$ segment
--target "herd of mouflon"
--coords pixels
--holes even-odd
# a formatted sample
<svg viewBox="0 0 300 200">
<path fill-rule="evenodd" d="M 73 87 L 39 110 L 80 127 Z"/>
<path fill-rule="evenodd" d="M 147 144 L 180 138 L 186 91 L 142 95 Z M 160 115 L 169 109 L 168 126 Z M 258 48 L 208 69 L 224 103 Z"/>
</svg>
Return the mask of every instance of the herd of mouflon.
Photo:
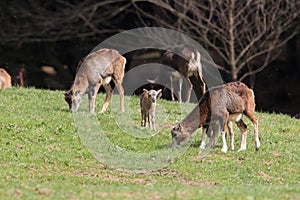
<svg viewBox="0 0 300 200">
<path fill-rule="evenodd" d="M 191 91 L 193 86 L 189 78 L 194 75 L 198 78 L 203 95 L 194 109 L 186 118 L 174 125 L 171 131 L 172 137 L 172 146 L 175 147 L 179 146 L 183 143 L 198 129 L 202 127 L 203 129 L 201 148 L 211 148 L 215 146 L 217 135 L 220 130 L 222 138 L 222 151 L 227 153 L 228 147 L 226 141 L 226 129 L 228 128 L 230 135 L 230 149 L 234 150 L 234 134 L 232 124 L 234 121 L 242 133 L 242 137 L 239 151 L 246 150 L 246 140 L 247 128 L 242 118 L 243 115 L 250 119 L 254 126 L 255 144 L 257 151 L 260 146 L 258 134 L 258 121 L 254 114 L 255 108 L 254 92 L 244 84 L 240 82 L 233 82 L 212 88 L 206 91 L 205 84 L 203 80 L 202 67 L 200 60 L 201 56 L 199 51 L 191 47 L 182 45 L 169 50 L 162 56 L 162 63 L 167 64 L 177 71 L 169 74 L 171 84 L 175 80 L 182 84 L 180 73 L 189 83 L 189 88 L 187 96 L 187 101 L 189 101 Z M 74 82 L 70 89 L 65 94 L 65 99 L 69 106 L 70 112 L 76 112 L 81 102 L 83 95 L 87 94 L 89 102 L 89 111 L 95 113 L 95 101 L 99 88 L 103 86 L 106 93 L 106 97 L 100 113 L 105 112 L 112 97 L 112 89 L 109 82 L 113 80 L 120 94 L 120 111 L 124 113 L 124 90 L 122 83 L 124 75 L 126 60 L 119 52 L 113 49 L 100 49 L 88 55 L 80 60 Z M 149 90 L 144 89 L 140 97 L 141 121 L 141 126 L 148 126 L 152 129 L 156 129 L 155 124 L 155 118 L 156 100 L 160 97 L 162 90 Z M 181 90 L 178 93 L 178 99 L 181 103 Z M 209 136 L 209 141 L 207 145 L 205 143 L 206 136 Z M 174 100 L 173 88 L 172 86 L 171 91 L 172 100 Z"/>
<path fill-rule="evenodd" d="M 186 101 L 189 102 L 191 93 L 193 86 L 190 80 L 190 76 L 195 76 L 198 80 L 202 95 L 196 107 L 181 121 L 175 123 L 171 130 L 172 138 L 171 146 L 176 147 L 182 145 L 199 128 L 203 129 L 200 148 L 213 148 L 216 143 L 218 133 L 221 132 L 222 142 L 222 151 L 227 153 L 228 149 L 226 138 L 227 128 L 230 136 L 230 149 L 234 151 L 234 142 L 233 121 L 241 131 L 241 141 L 239 151 L 246 150 L 247 127 L 242 118 L 244 115 L 252 122 L 254 129 L 255 148 L 258 150 L 260 146 L 258 134 L 258 120 L 255 116 L 255 99 L 253 90 L 249 88 L 242 82 L 232 82 L 207 89 L 202 74 L 201 54 L 198 50 L 190 46 L 180 45 L 165 52 L 161 59 L 162 64 L 172 67 L 175 71 L 170 72 L 168 76 L 171 84 L 171 93 L 172 101 L 175 101 L 173 83 L 176 80 L 179 86 L 177 98 L 180 103 L 182 102 L 181 92 L 182 84 L 182 77 L 186 79 L 188 86 Z M 112 79 L 120 95 L 120 111 L 124 113 L 124 89 L 122 84 L 125 71 L 126 59 L 117 50 L 104 48 L 93 52 L 81 59 L 77 67 L 75 79 L 72 86 L 65 94 L 65 99 L 71 112 L 77 112 L 83 97 L 86 93 L 89 101 L 89 108 L 90 112 L 95 113 L 95 104 L 96 96 L 100 87 L 103 86 L 106 93 L 106 97 L 100 113 L 105 112 L 109 105 L 113 92 L 110 83 Z M 156 128 L 155 120 L 156 112 L 156 100 L 162 95 L 163 89 L 151 90 L 143 89 L 140 99 L 141 119 L 141 127 L 147 126 L 155 131 Z M 0 89 L 13 87 L 11 77 L 5 69 L 0 68 Z M 300 113 L 293 118 L 300 119 Z M 210 138 L 206 145 L 206 136 Z"/>
</svg>

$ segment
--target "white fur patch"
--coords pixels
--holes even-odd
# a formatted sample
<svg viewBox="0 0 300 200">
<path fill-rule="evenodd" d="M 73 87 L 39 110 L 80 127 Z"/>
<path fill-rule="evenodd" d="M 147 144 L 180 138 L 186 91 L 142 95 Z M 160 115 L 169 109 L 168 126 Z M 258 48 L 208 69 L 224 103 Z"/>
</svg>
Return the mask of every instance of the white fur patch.
<svg viewBox="0 0 300 200">
<path fill-rule="evenodd" d="M 175 72 L 171 72 L 171 76 L 172 75 L 174 79 L 178 80 L 182 78 L 181 77 L 182 75 L 177 71 L 173 71 Z"/>
<path fill-rule="evenodd" d="M 192 53 L 192 55 L 188 65 L 189 69 L 188 69 L 190 73 L 189 72 L 189 76 L 192 76 L 194 71 L 198 71 L 198 68 L 202 67 L 201 66 L 200 58 L 201 56 L 199 52 L 197 52 L 196 55 L 196 57 L 194 53 Z"/>
<path fill-rule="evenodd" d="M 236 121 L 237 122 L 241 120 L 242 116 L 242 114 L 232 114 L 229 116 L 229 120 L 232 121 Z"/>
<path fill-rule="evenodd" d="M 255 97 L 254 92 L 251 88 L 251 90 L 253 97 L 254 99 Z"/>
<path fill-rule="evenodd" d="M 103 84 L 105 85 L 109 84 L 112 78 L 113 77 L 109 76 L 104 79 L 103 80 Z"/>
<path fill-rule="evenodd" d="M 191 55 L 191 59 L 195 59 L 195 55 L 192 51 Z"/>
<path fill-rule="evenodd" d="M 124 59 L 123 69 L 125 69 L 125 65 L 127 61 L 125 57 L 122 56 L 123 61 Z"/>
</svg>

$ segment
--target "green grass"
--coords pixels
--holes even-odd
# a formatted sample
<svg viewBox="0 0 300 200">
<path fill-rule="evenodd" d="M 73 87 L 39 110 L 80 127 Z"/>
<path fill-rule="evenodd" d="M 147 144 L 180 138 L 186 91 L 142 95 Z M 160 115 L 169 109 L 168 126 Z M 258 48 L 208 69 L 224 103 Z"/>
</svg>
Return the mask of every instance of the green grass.
<svg viewBox="0 0 300 200">
<path fill-rule="evenodd" d="M 243 152 L 230 151 L 226 154 L 221 152 L 219 137 L 217 148 L 199 155 L 200 131 L 197 132 L 191 146 L 178 158 L 167 160 L 164 168 L 154 171 L 145 171 L 138 173 L 113 169 L 111 165 L 105 165 L 90 153 L 84 142 L 84 134 L 98 130 L 115 145 L 124 151 L 137 154 L 166 151 L 168 153 L 167 145 L 171 142 L 170 127 L 176 120 L 180 120 L 193 108 L 194 104 L 187 104 L 182 107 L 177 103 L 159 100 L 157 118 L 159 131 L 153 132 L 139 127 L 140 122 L 139 101 L 138 97 L 126 98 L 126 114 L 118 114 L 118 99 L 117 95 L 106 113 L 93 116 L 80 112 L 75 115 L 69 112 L 61 91 L 52 91 L 31 89 L 13 88 L 0 91 L 0 199 L 159 199 L 300 199 L 300 164 L 299 159 L 300 121 L 293 119 L 286 115 L 261 113 L 256 113 L 259 120 L 259 135 L 261 142 L 261 149 L 256 152 L 254 146 L 253 127 L 249 120 L 245 120 L 249 128 L 247 142 L 247 150 Z M 81 121 L 91 119 L 94 123 L 91 131 L 82 127 Z M 97 100 L 97 110 L 99 110 L 104 98 L 104 94 L 99 94 Z M 86 139 L 92 139 L 91 145 L 96 145 L 99 138 L 91 134 Z M 235 145 L 238 150 L 240 137 L 236 129 Z M 99 144 L 95 150 L 101 149 L 106 144 Z M 135 160 L 129 156 L 133 169 Z M 146 163 L 150 160 L 140 160 L 139 163 Z M 81 105 L 81 110 L 85 109 L 86 105 Z M 162 159 L 158 155 L 157 160 Z"/>
</svg>

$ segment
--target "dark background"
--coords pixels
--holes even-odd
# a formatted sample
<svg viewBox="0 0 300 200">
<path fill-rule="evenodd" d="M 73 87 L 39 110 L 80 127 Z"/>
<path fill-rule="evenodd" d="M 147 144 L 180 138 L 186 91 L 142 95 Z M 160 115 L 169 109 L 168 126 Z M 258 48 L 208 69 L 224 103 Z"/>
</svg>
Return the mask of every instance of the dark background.
<svg viewBox="0 0 300 200">
<path fill-rule="evenodd" d="M 14 85 L 20 85 L 20 71 L 24 74 L 24 87 L 65 90 L 69 89 L 75 76 L 76 67 L 79 60 L 90 52 L 94 47 L 107 38 L 122 31 L 147 25 L 152 26 L 157 25 L 150 19 L 138 13 L 138 9 L 155 11 L 154 5 L 147 3 L 141 3 L 138 8 L 129 1 L 119 1 L 115 3 L 108 1 L 63 1 L 11 0 L 3 0 L 0 4 L 0 66 L 8 71 L 12 75 Z M 300 35 L 299 31 L 284 44 L 278 48 L 279 54 L 264 70 L 243 80 L 248 85 L 254 84 L 257 106 L 257 110 L 289 114 L 293 116 L 300 112 L 300 56 L 299 52 L 300 44 Z M 158 50 L 141 50 L 124 55 L 127 59 L 126 71 L 140 64 L 152 62 L 160 62 L 160 57 L 163 52 Z M 91 25 L 80 13 L 86 9 L 91 13 L 94 8 L 96 14 L 89 20 L 95 24 Z M 299 12 L 297 12 L 291 30 L 299 29 Z M 222 65 L 214 51 L 209 52 L 217 64 Z M 229 82 L 233 79 L 227 74 L 221 71 L 224 81 Z M 264 62 L 263 58 L 255 60 L 258 64 Z M 50 71 L 41 66 L 53 66 Z M 143 57 L 146 54 L 150 56 Z"/>
</svg>

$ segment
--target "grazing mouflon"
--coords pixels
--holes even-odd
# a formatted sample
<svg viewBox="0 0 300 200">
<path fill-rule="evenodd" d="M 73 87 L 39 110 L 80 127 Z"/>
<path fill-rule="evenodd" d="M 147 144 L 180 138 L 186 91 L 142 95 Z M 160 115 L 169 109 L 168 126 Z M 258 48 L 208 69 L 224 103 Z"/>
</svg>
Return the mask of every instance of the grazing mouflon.
<svg viewBox="0 0 300 200">
<path fill-rule="evenodd" d="M 101 113 L 105 112 L 108 106 L 112 96 L 112 89 L 109 83 L 113 79 L 119 92 L 120 96 L 120 109 L 123 113 L 124 109 L 124 90 L 122 84 L 124 73 L 125 68 L 126 60 L 118 51 L 111 49 L 101 49 L 90 54 L 80 61 L 79 67 L 77 67 L 77 71 L 74 83 L 69 91 L 65 92 L 65 99 L 69 106 L 71 112 L 77 111 L 81 102 L 83 95 L 88 94 L 89 104 L 89 108 L 90 112 L 94 113 L 95 107 L 95 101 L 97 93 L 102 84 L 104 88 L 106 93 L 106 98 L 104 103 L 102 107 Z"/>
<path fill-rule="evenodd" d="M 175 124 L 171 131 L 172 135 L 172 146 L 178 146 L 188 138 L 199 128 L 205 126 L 214 126 L 209 128 L 215 131 L 209 142 L 208 147 L 212 147 L 217 135 L 216 131 L 220 130 L 216 127 L 219 123 L 222 135 L 222 151 L 226 153 L 228 149 L 226 141 L 226 125 L 231 121 L 235 121 L 240 130 L 242 135 L 241 144 L 239 151 L 246 150 L 246 141 L 247 127 L 241 118 L 244 115 L 250 119 L 254 126 L 254 133 L 256 149 L 258 150 L 260 146 L 260 142 L 258 136 L 258 121 L 254 114 L 255 106 L 254 96 L 253 91 L 244 84 L 240 82 L 234 82 L 209 89 L 202 97 L 199 102 L 197 107 L 184 119 L 179 123 Z M 231 130 L 231 148 L 233 148 L 233 131 Z M 204 142 L 205 136 L 202 135 L 202 142 Z M 206 145 L 200 144 L 203 148 Z"/>
</svg>

